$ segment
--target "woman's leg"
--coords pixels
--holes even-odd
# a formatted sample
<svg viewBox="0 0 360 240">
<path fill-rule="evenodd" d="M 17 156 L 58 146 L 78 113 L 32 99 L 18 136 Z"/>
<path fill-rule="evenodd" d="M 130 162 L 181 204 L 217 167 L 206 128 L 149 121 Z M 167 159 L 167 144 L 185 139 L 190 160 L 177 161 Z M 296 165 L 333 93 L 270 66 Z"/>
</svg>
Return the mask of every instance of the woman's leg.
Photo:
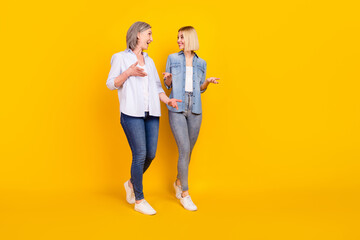
<svg viewBox="0 0 360 240">
<path fill-rule="evenodd" d="M 131 179 L 130 180 L 133 186 L 135 195 L 135 199 L 138 200 L 144 199 L 143 188 L 142 179 L 143 181 L 143 171 L 145 162 L 146 154 L 146 147 L 145 128 L 144 119 L 140 117 L 132 117 L 121 113 L 121 124 L 122 126 L 132 151 Z"/>
<path fill-rule="evenodd" d="M 190 113 L 188 117 L 187 116 L 188 131 L 190 143 L 190 154 L 189 163 L 191 159 L 191 154 L 195 144 L 198 138 L 199 133 L 202 120 L 202 114 L 196 114 Z"/>
<path fill-rule="evenodd" d="M 188 190 L 188 169 L 190 153 L 190 144 L 188 131 L 188 127 L 186 118 L 183 113 L 178 113 L 169 111 L 169 118 L 170 126 L 177 144 L 179 154 L 178 163 L 177 170 L 178 168 L 178 175 L 177 177 L 180 181 L 183 192 Z"/>
<path fill-rule="evenodd" d="M 150 116 L 146 116 L 145 119 L 145 125 L 146 145 L 146 157 L 143 172 L 144 174 L 150 165 L 156 154 L 158 138 L 159 128 L 159 117 Z"/>
</svg>

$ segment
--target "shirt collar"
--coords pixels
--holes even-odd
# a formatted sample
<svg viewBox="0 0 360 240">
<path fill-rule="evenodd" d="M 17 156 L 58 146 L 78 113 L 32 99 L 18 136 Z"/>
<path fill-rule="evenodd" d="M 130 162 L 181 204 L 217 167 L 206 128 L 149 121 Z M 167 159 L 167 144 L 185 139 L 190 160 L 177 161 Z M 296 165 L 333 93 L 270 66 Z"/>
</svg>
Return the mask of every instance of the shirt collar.
<svg viewBox="0 0 360 240">
<path fill-rule="evenodd" d="M 178 52 L 178 55 L 183 55 L 184 53 L 184 51 L 182 50 Z M 197 58 L 199 58 L 197 54 L 196 53 L 195 51 L 194 53 Z"/>
<path fill-rule="evenodd" d="M 135 55 L 133 51 L 129 48 L 128 47 L 125 51 L 125 52 L 130 53 Z M 148 54 L 146 52 L 142 52 L 144 57 L 148 57 Z"/>
</svg>

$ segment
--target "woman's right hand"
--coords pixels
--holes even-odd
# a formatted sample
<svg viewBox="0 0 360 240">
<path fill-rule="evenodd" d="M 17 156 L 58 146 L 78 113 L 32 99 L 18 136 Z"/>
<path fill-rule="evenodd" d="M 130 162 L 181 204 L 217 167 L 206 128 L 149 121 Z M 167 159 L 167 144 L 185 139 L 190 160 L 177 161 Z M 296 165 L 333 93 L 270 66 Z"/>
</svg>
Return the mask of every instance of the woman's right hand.
<svg viewBox="0 0 360 240">
<path fill-rule="evenodd" d="M 138 63 L 138 61 L 133 64 L 126 70 L 129 77 L 132 76 L 137 76 L 142 77 L 147 76 L 147 73 L 144 71 L 145 70 L 136 66 Z"/>
<path fill-rule="evenodd" d="M 167 72 L 163 72 L 162 74 L 164 75 L 164 79 L 166 79 L 168 81 L 172 82 L 172 74 Z"/>
<path fill-rule="evenodd" d="M 176 110 L 178 110 L 178 106 L 177 102 L 182 102 L 182 100 L 180 100 L 172 98 L 173 99 L 169 99 L 168 103 L 166 104 L 174 108 L 176 108 Z"/>
<path fill-rule="evenodd" d="M 167 86 L 171 86 L 172 80 L 172 74 L 167 72 L 163 72 L 162 74 L 164 75 L 164 79 Z"/>
</svg>

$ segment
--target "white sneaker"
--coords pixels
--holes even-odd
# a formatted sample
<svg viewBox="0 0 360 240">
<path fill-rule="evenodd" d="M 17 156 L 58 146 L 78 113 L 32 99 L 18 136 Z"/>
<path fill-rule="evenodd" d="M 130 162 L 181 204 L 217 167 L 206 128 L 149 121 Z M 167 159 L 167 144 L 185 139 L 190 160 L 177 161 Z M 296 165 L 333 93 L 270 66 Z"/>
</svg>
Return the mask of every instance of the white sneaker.
<svg viewBox="0 0 360 240">
<path fill-rule="evenodd" d="M 182 189 L 181 186 L 176 185 L 176 182 L 174 182 L 174 185 L 173 183 L 176 195 L 177 200 L 178 199 L 182 199 L 181 198 Z"/>
<path fill-rule="evenodd" d="M 126 199 L 129 204 L 134 204 L 135 202 L 135 195 L 133 189 L 129 187 L 129 183 L 128 185 L 129 180 L 125 182 L 124 185 L 126 193 Z"/>
<path fill-rule="evenodd" d="M 144 198 L 144 200 L 139 203 L 140 204 L 135 203 L 135 208 L 133 208 L 137 211 L 147 215 L 152 215 L 156 214 L 156 212 L 146 200 Z"/>
<path fill-rule="evenodd" d="M 193 202 L 190 196 L 190 195 L 187 196 L 183 198 L 180 198 L 180 201 L 184 208 L 191 211 L 196 211 L 197 209 L 197 207 Z"/>
</svg>

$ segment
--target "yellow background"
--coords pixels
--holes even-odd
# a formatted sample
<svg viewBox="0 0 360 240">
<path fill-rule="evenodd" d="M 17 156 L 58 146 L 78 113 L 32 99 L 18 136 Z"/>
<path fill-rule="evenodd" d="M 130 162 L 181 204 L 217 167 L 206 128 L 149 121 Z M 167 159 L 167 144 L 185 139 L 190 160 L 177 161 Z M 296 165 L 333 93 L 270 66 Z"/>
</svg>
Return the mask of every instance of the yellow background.
<svg viewBox="0 0 360 240">
<path fill-rule="evenodd" d="M 359 97 L 360 31 L 359 4 L 355 1 L 200 1 L 66 1 L 19 1 L 2 3 L 0 11 L 1 92 L 0 239 L 122 239 L 134 237 L 154 239 L 359 239 L 360 201 L 360 101 Z M 124 50 L 126 32 L 132 23 L 138 20 L 148 22 L 152 27 L 154 41 L 147 52 L 154 60 L 160 75 L 164 71 L 167 55 L 178 51 L 176 42 L 177 30 L 184 25 L 193 25 L 198 33 L 200 44 L 199 56 L 208 62 L 207 77 L 214 76 L 222 78 L 219 85 L 211 85 L 203 96 L 203 122 L 199 138 L 193 153 L 190 171 L 190 193 L 200 209 L 196 212 L 186 212 L 174 197 L 172 186 L 176 173 L 177 150 L 168 122 L 167 112 L 163 103 L 157 156 L 144 178 L 145 196 L 159 213 L 151 218 L 137 213 L 125 201 L 123 184 L 130 176 L 131 152 L 119 122 L 119 105 L 116 92 L 108 90 L 105 84 L 112 54 Z"/>
</svg>

